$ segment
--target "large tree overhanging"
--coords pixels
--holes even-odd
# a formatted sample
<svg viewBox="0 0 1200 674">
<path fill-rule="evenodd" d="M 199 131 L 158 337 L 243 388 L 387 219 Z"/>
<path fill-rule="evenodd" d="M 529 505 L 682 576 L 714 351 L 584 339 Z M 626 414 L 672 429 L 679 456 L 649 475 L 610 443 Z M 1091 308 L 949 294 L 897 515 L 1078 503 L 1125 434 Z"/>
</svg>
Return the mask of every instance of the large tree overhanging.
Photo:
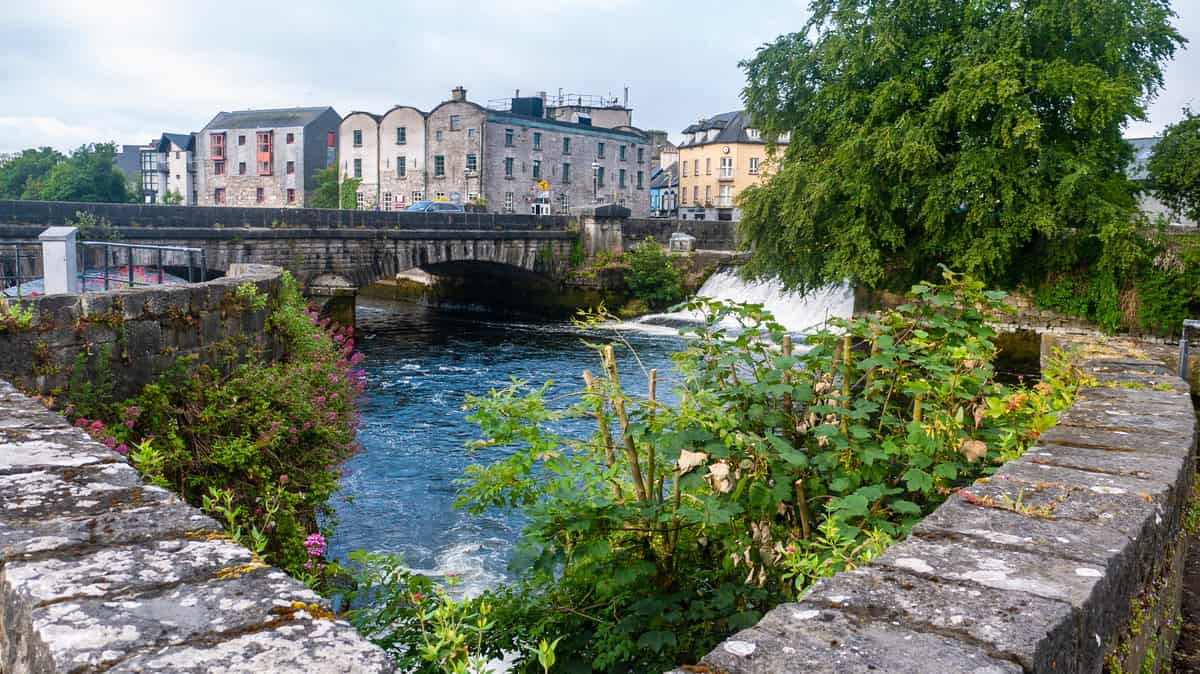
<svg viewBox="0 0 1200 674">
<path fill-rule="evenodd" d="M 778 153 L 774 177 L 742 194 L 742 236 L 754 249 L 748 272 L 777 275 L 789 286 L 806 289 L 845 279 L 869 286 L 901 286 L 934 273 L 939 262 L 995 282 L 1015 279 L 1034 252 L 1071 254 L 1064 244 L 1128 219 L 1134 208 L 1133 189 L 1123 172 L 1133 153 L 1121 134 L 1126 121 L 1145 118 L 1145 105 L 1162 84 L 1162 66 L 1185 41 L 1173 26 L 1169 0 L 812 0 L 811 18 L 801 32 L 782 36 L 742 64 L 749 78 L 743 96 L 756 126 L 770 137 L 790 133 L 790 143 Z"/>
<path fill-rule="evenodd" d="M 1200 116 L 1189 109 L 1184 109 L 1184 117 L 1180 122 L 1168 126 L 1164 131 L 1162 139 L 1156 145 L 1147 166 L 1155 194 L 1176 214 L 1200 222 Z"/>
</svg>

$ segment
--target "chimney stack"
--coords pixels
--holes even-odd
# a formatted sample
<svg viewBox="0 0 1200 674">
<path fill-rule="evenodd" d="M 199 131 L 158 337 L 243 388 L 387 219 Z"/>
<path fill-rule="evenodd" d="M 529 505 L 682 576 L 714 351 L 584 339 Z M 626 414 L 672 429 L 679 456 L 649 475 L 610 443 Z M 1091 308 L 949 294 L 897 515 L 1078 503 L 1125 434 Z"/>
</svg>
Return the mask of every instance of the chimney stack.
<svg viewBox="0 0 1200 674">
<path fill-rule="evenodd" d="M 467 90 L 460 85 L 451 90 L 451 100 L 457 102 L 462 102 L 466 100 Z"/>
</svg>

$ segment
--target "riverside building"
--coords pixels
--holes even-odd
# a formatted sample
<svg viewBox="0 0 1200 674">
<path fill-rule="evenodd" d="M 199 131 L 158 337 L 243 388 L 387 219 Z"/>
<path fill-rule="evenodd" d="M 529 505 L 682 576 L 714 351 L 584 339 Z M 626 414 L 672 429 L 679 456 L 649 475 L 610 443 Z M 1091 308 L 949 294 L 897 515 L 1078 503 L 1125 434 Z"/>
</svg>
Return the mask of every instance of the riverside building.
<svg viewBox="0 0 1200 674">
<path fill-rule="evenodd" d="M 751 127 L 749 114 L 744 111 L 734 111 L 701 120 L 683 130 L 683 139 L 678 148 L 678 204 L 679 219 L 740 220 L 741 209 L 736 206 L 736 198 L 743 190 L 760 182 L 767 167 L 767 143 L 758 130 Z M 778 140 L 778 144 L 786 144 L 788 139 L 785 135 Z"/>
</svg>

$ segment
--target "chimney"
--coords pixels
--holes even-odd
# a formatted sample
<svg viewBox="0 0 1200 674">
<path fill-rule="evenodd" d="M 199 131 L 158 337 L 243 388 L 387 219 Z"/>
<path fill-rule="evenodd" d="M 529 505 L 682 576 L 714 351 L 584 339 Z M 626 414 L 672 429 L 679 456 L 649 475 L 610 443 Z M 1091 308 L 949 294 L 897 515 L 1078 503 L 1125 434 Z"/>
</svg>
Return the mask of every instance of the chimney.
<svg viewBox="0 0 1200 674">
<path fill-rule="evenodd" d="M 462 102 L 466 100 L 467 90 L 460 85 L 451 90 L 451 101 Z"/>
</svg>

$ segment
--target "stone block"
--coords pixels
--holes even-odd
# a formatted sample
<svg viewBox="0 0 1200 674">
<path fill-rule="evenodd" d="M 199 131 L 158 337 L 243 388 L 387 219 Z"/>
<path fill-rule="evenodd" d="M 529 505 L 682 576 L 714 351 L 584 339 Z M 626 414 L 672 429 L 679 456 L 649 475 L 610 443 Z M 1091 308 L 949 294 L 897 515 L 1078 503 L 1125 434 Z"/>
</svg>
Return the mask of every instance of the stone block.
<svg viewBox="0 0 1200 674">
<path fill-rule="evenodd" d="M 177 496 L 163 489 L 142 484 L 136 471 L 125 463 L 110 463 L 99 465 L 46 469 L 0 476 L 0 493 L 7 495 L 0 513 L 0 522 L 23 521 L 99 514 L 131 506 L 149 505 L 180 500 Z"/>
</svg>

